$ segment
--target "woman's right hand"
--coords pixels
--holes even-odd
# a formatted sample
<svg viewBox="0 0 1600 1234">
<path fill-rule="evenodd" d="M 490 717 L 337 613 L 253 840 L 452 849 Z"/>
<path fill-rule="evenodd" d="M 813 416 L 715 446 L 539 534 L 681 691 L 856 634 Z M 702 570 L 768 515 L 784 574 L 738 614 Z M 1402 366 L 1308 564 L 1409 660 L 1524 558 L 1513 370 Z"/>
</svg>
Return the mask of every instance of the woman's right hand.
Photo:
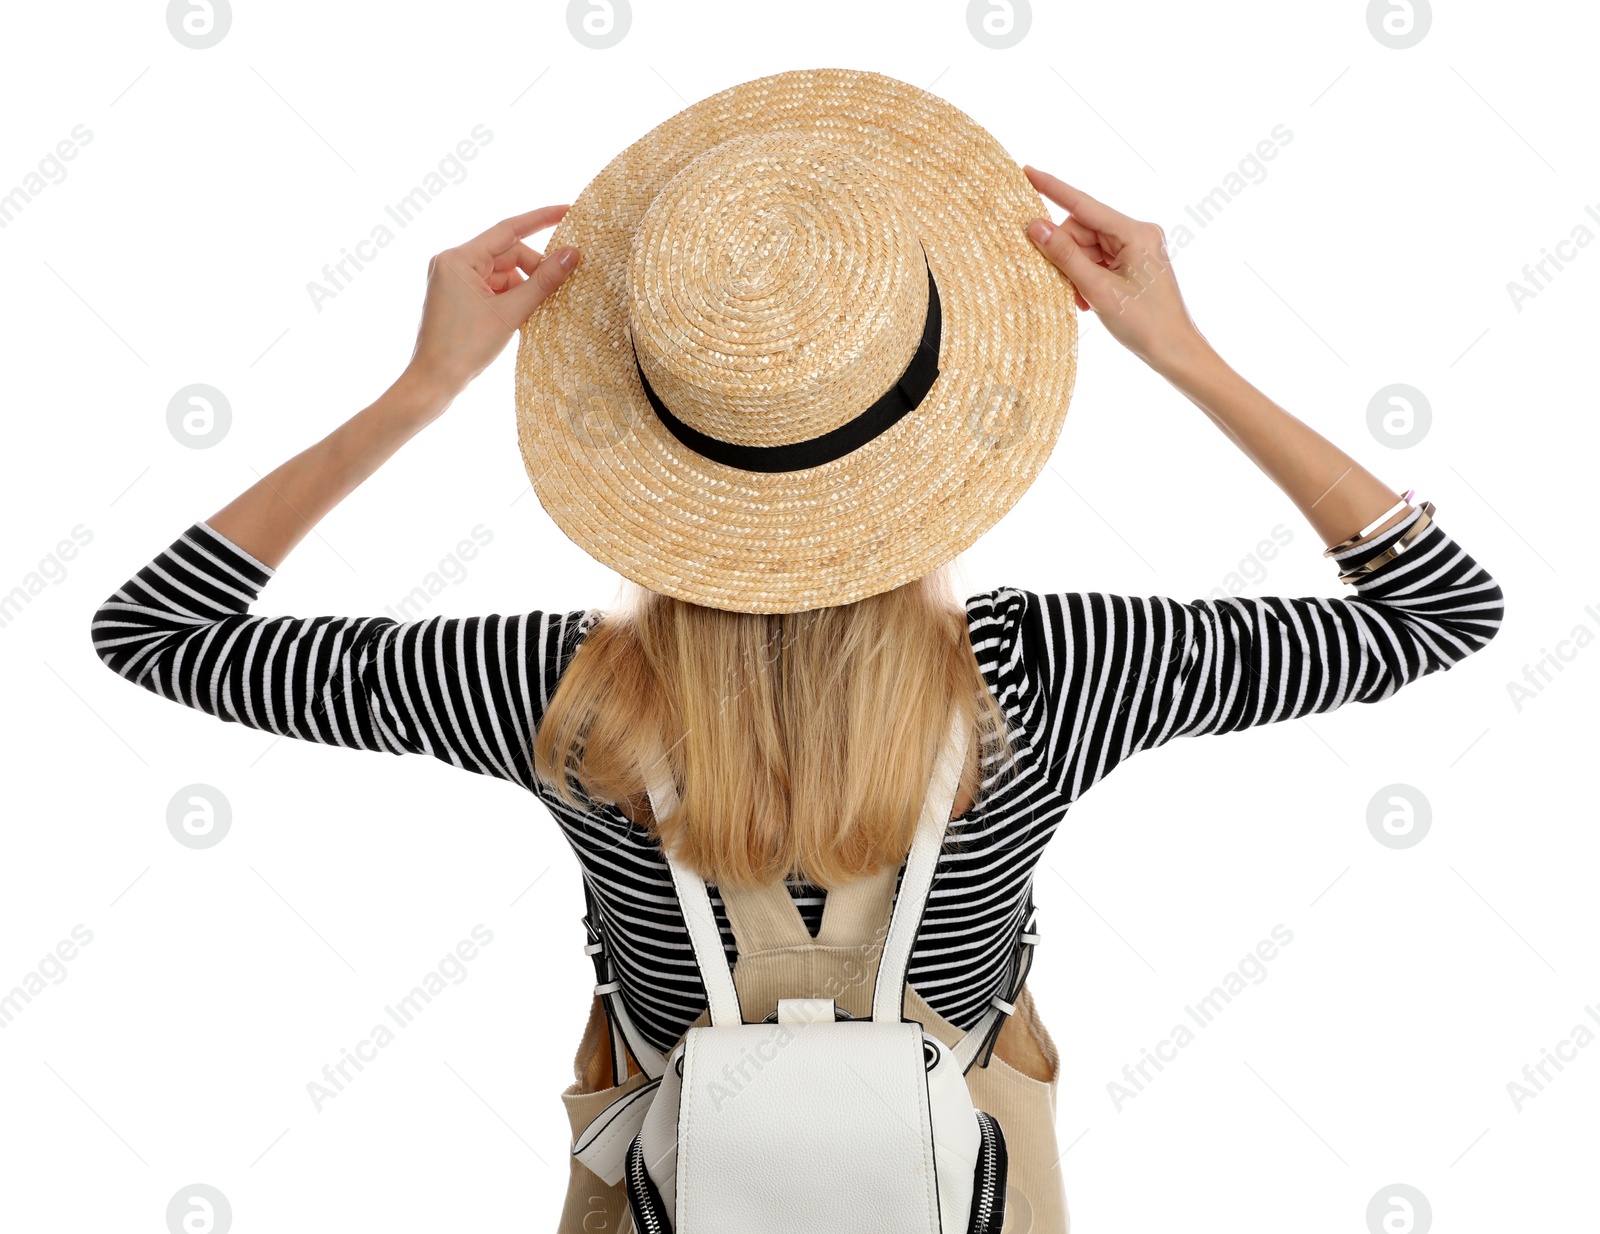
<svg viewBox="0 0 1600 1234">
<path fill-rule="evenodd" d="M 1049 174 L 1028 166 L 1025 171 L 1037 191 L 1068 212 L 1061 226 L 1041 217 L 1028 224 L 1028 236 L 1074 284 L 1079 308 L 1094 311 L 1112 336 L 1164 376 L 1206 342 L 1190 317 L 1178 287 L 1160 226 L 1132 219 Z"/>
</svg>

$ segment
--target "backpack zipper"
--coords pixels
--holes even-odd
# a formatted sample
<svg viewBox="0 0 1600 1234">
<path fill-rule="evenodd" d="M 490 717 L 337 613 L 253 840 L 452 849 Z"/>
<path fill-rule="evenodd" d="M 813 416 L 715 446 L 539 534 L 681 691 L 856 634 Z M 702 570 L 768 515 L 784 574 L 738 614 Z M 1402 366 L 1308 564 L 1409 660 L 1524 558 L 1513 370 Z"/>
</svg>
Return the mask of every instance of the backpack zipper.
<svg viewBox="0 0 1600 1234">
<path fill-rule="evenodd" d="M 639 1234 L 671 1234 L 672 1228 L 659 1192 L 649 1174 L 646 1166 L 641 1134 L 636 1134 L 629 1144 L 626 1165 L 628 1201 Z"/>
<path fill-rule="evenodd" d="M 1007 1171 L 1007 1159 L 1004 1138 L 997 1121 L 988 1113 L 978 1110 L 976 1115 L 980 1131 L 980 1149 L 977 1164 L 969 1234 L 996 1234 L 1004 1222 L 1004 1201 L 1003 1192 Z"/>
</svg>

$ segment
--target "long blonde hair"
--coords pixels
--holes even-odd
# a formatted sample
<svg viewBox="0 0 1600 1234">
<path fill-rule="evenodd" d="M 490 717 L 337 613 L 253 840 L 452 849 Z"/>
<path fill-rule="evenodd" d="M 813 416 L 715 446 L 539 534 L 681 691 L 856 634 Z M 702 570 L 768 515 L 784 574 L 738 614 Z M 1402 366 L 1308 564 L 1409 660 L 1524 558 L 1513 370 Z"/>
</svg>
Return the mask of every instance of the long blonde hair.
<svg viewBox="0 0 1600 1234">
<path fill-rule="evenodd" d="M 775 615 L 738 613 L 696 605 L 624 582 L 625 603 L 591 628 L 551 698 L 534 745 L 534 773 L 575 809 L 600 801 L 649 807 L 641 768 L 654 739 L 665 750 L 681 806 L 649 826 L 664 847 L 712 882 L 748 885 L 792 876 L 828 888 L 905 859 L 952 709 L 960 707 L 974 734 L 960 786 L 976 798 L 985 764 L 1004 770 L 1011 765 L 1005 719 L 982 677 L 972 648 L 964 609 L 954 598 L 947 566 L 901 587 L 846 605 Z"/>
</svg>

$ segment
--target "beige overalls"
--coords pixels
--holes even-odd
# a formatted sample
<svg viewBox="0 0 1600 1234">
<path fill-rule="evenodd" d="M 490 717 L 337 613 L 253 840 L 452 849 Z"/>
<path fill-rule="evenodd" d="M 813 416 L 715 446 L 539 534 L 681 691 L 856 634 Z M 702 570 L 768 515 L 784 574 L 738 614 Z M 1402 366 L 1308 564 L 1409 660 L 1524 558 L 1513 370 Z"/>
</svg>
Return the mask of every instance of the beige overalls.
<svg viewBox="0 0 1600 1234">
<path fill-rule="evenodd" d="M 818 936 L 812 938 L 790 893 L 781 883 L 757 889 L 720 888 L 739 950 L 732 976 L 746 1020 L 757 1020 L 776 1010 L 778 997 L 831 997 L 854 1016 L 869 1016 L 880 947 L 890 917 L 899 868 L 891 867 L 828 892 Z M 1059 1056 L 1024 984 L 1011 1015 L 1005 1018 L 987 1066 L 975 1065 L 965 1074 L 975 1106 L 995 1116 L 1004 1131 L 1009 1160 L 1006 1210 L 1002 1234 L 1068 1234 L 1068 1218 L 1054 1125 Z M 561 1094 L 575 1136 L 615 1099 L 647 1082 L 629 1059 L 629 1076 L 611 1087 L 609 1030 L 601 999 L 596 997 L 575 1061 L 575 1082 Z M 559 1234 L 623 1234 L 632 1227 L 624 1187 L 610 1187 L 574 1157 Z M 965 1034 L 938 1014 L 908 985 L 904 1015 L 952 1047 Z M 704 1012 L 695 1026 L 710 1022 Z"/>
</svg>

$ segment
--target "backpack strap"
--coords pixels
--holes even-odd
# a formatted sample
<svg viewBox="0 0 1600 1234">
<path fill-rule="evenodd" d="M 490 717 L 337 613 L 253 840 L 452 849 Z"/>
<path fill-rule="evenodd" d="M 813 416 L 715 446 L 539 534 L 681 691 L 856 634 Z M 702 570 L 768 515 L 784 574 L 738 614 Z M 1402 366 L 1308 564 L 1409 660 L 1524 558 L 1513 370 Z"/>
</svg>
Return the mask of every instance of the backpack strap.
<svg viewBox="0 0 1600 1234">
<path fill-rule="evenodd" d="M 699 971 L 707 996 L 712 1026 L 738 1025 L 743 1022 L 738 997 L 704 879 L 680 864 L 664 849 Z M 678 807 L 678 797 L 665 755 L 659 752 L 644 770 L 647 789 L 655 818 L 665 818 Z"/>
<path fill-rule="evenodd" d="M 878 965 L 874 989 L 872 1019 L 880 1021 L 898 1021 L 903 1018 L 906 980 L 911 952 L 926 906 L 970 741 L 970 727 L 958 709 L 951 716 L 948 735 L 936 763 L 895 900 Z"/>
</svg>

